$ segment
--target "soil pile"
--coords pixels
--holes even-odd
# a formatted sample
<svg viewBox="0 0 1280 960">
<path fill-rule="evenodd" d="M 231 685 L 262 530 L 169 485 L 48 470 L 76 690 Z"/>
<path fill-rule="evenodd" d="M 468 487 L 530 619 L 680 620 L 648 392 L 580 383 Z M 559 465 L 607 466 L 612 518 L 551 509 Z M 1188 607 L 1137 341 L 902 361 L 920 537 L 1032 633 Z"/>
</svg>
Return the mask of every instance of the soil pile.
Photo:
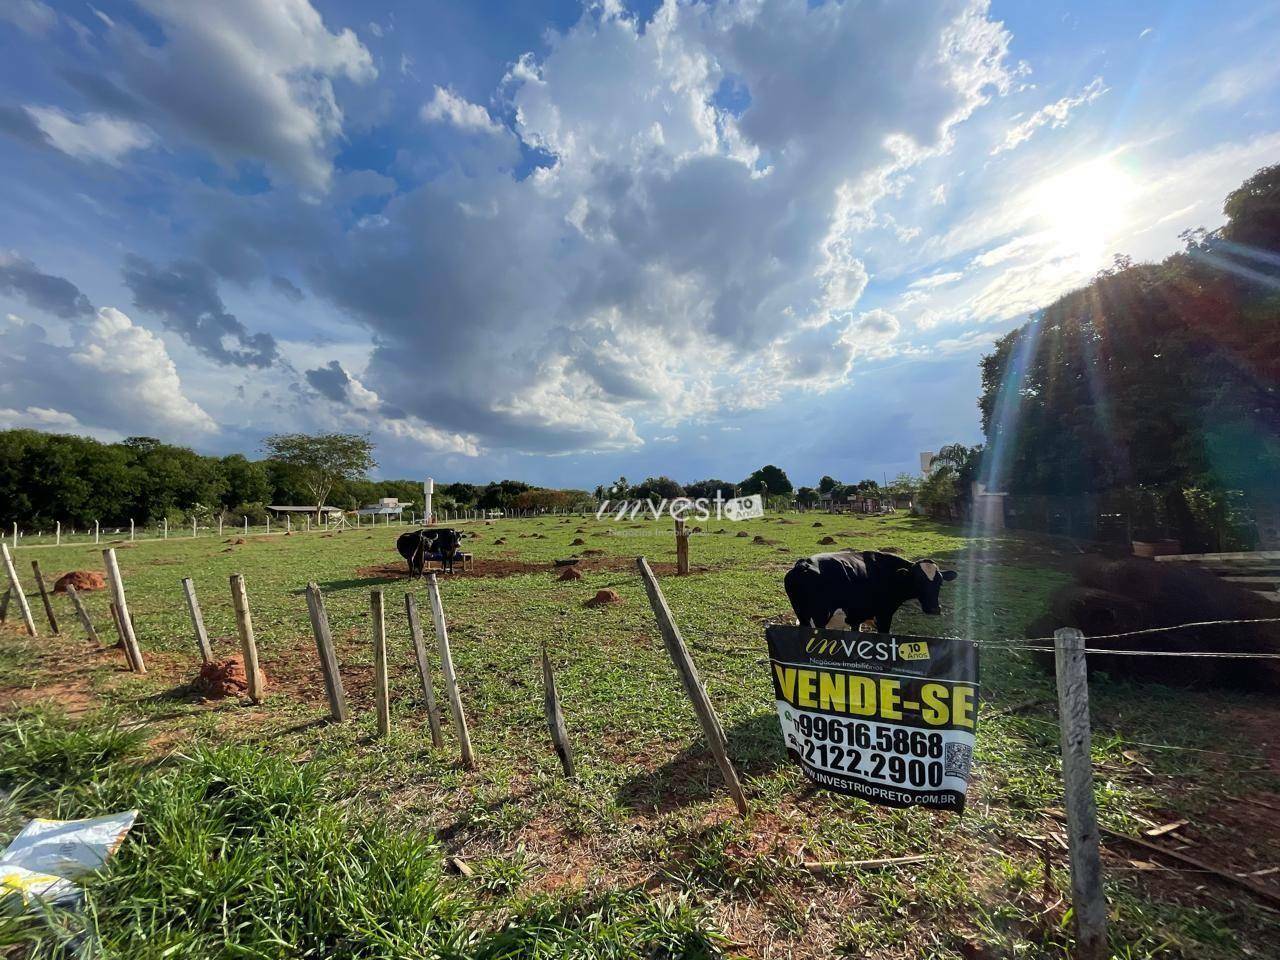
<svg viewBox="0 0 1280 960">
<path fill-rule="evenodd" d="M 106 589 L 104 574 L 94 571 L 72 571 L 63 575 L 56 580 L 53 589 L 54 593 L 65 593 L 68 585 L 75 587 L 77 592 Z"/>
<path fill-rule="evenodd" d="M 1186 564 L 1161 563 L 1143 558 L 1114 559 L 1086 554 L 1075 567 L 1076 582 L 1060 588 L 1050 597 L 1049 612 L 1027 625 L 1026 637 L 1051 637 L 1057 628 L 1077 627 L 1090 639 L 1090 649 L 1141 650 L 1180 652 L 1218 651 L 1280 653 L 1280 624 L 1249 624 L 1191 627 L 1154 633 L 1112 637 L 1107 635 L 1209 621 L 1280 618 L 1280 605 L 1232 582 Z M 1280 662 L 1202 658 L 1120 656 L 1090 655 L 1089 668 L 1121 676 L 1188 685 L 1208 684 L 1250 689 L 1280 690 Z M 1041 654 L 1040 661 L 1052 670 L 1053 654 Z"/>
<path fill-rule="evenodd" d="M 564 569 L 557 578 L 562 581 L 572 581 L 581 580 L 583 575 L 576 567 L 571 566 Z"/>
<path fill-rule="evenodd" d="M 602 589 L 597 591 L 596 595 L 591 599 L 587 601 L 587 606 L 593 607 L 597 607 L 620 603 L 622 599 L 618 593 L 611 589 Z"/>
<path fill-rule="evenodd" d="M 248 679 L 242 658 L 233 656 L 232 658 L 202 665 L 193 687 L 197 692 L 210 699 L 219 699 L 248 693 Z M 264 686 L 267 678 L 263 673 Z"/>
</svg>

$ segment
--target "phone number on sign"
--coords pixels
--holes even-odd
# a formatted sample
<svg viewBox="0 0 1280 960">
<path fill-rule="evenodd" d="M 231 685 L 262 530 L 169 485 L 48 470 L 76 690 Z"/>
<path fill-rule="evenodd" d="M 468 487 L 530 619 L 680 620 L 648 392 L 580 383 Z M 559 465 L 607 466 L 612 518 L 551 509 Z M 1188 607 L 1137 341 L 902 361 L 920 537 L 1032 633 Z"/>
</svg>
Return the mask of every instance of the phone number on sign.
<svg viewBox="0 0 1280 960">
<path fill-rule="evenodd" d="M 800 753 L 806 763 L 831 771 L 844 772 L 894 784 L 937 788 L 943 785 L 945 740 L 942 733 L 834 719 L 800 713 L 795 719 L 796 729 L 804 737 Z"/>
</svg>

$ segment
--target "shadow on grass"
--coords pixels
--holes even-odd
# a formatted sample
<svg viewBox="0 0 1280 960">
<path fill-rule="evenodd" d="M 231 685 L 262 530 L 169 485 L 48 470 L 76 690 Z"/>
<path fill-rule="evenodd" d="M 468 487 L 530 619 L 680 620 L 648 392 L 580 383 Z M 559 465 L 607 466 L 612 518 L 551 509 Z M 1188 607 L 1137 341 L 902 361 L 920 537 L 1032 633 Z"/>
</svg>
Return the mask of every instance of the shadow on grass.
<svg viewBox="0 0 1280 960">
<path fill-rule="evenodd" d="M 660 767 L 634 775 L 620 785 L 617 796 L 619 804 L 632 808 L 666 812 L 724 793 L 725 787 L 718 766 L 704 739 L 699 735 L 674 758 Z M 770 711 L 760 713 L 727 729 L 728 752 L 740 780 L 764 775 L 787 762 L 776 712 Z"/>
</svg>

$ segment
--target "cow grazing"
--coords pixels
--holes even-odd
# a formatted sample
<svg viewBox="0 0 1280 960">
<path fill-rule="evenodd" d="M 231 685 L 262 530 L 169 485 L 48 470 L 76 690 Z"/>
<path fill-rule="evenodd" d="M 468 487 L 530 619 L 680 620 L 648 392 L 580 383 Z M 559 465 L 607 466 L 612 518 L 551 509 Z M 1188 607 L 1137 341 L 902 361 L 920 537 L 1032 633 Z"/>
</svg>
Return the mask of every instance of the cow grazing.
<svg viewBox="0 0 1280 960">
<path fill-rule="evenodd" d="M 924 613 L 934 615 L 941 614 L 940 595 L 943 582 L 955 580 L 956 571 L 943 570 L 932 560 L 909 561 L 896 555 L 873 551 L 842 551 L 811 556 L 797 561 L 784 577 L 784 587 L 801 625 L 816 628 L 847 629 L 873 619 L 879 632 L 889 633 L 893 616 L 901 605 L 913 599 L 918 600 Z"/>
<path fill-rule="evenodd" d="M 397 550 L 407 563 L 410 575 L 421 576 L 428 560 L 439 560 L 445 573 L 453 573 L 453 563 L 463 536 L 459 531 L 449 528 L 427 528 L 403 534 L 396 541 Z"/>
</svg>

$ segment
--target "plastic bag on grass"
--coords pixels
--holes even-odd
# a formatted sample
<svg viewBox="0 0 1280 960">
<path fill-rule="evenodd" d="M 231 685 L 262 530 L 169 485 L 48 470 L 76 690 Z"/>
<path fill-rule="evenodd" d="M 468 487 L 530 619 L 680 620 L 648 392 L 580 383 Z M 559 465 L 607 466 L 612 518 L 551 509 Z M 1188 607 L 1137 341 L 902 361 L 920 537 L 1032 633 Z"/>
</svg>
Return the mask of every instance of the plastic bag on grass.
<svg viewBox="0 0 1280 960">
<path fill-rule="evenodd" d="M 30 907 L 34 899 L 47 906 L 69 907 L 79 905 L 83 891 L 73 881 L 98 869 L 117 850 L 136 819 L 137 810 L 87 819 L 66 821 L 34 819 L 15 837 L 0 857 L 0 896 L 7 900 L 11 895 L 19 895 L 24 907 Z"/>
</svg>

